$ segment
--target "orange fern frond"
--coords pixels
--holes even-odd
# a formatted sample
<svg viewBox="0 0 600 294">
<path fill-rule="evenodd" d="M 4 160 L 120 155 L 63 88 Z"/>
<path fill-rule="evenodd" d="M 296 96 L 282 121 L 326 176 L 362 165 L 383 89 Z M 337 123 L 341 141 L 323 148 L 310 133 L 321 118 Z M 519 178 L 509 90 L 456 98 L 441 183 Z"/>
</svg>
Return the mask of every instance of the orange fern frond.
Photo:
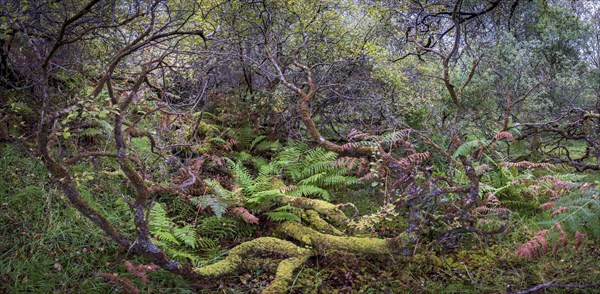
<svg viewBox="0 0 600 294">
<path fill-rule="evenodd" d="M 251 213 L 245 208 L 241 207 L 236 207 L 230 210 L 233 215 L 240 218 L 242 220 L 247 223 L 254 224 L 259 224 L 259 219 Z"/>
<path fill-rule="evenodd" d="M 136 266 L 131 262 L 127 260 L 124 263 L 128 272 L 137 277 L 146 285 L 150 282 L 149 281 L 147 277 L 147 273 L 150 272 L 154 271 L 160 268 L 158 265 L 150 264 L 148 265 L 140 264 Z"/>
<path fill-rule="evenodd" d="M 518 162 L 503 162 L 498 165 L 505 167 L 524 168 L 530 169 L 533 168 L 544 168 L 553 169 L 556 167 L 552 164 L 548 163 L 537 163 L 526 161 L 522 161 Z"/>
<path fill-rule="evenodd" d="M 555 208 L 555 202 L 553 201 L 548 201 L 550 202 L 546 202 L 540 205 L 539 208 L 543 210 L 546 210 Z"/>
<path fill-rule="evenodd" d="M 511 133 L 505 132 L 499 132 L 494 136 L 494 140 L 497 141 L 504 139 L 506 139 L 506 140 L 514 143 L 515 141 L 514 137 Z"/>
<path fill-rule="evenodd" d="M 559 214 L 565 212 L 568 208 L 564 206 L 561 207 L 557 209 L 552 212 L 551 216 L 554 217 Z"/>
<path fill-rule="evenodd" d="M 586 235 L 576 230 L 575 237 L 574 247 L 577 251 L 581 245 L 583 241 L 586 236 Z"/>
<path fill-rule="evenodd" d="M 370 136 L 369 134 L 356 129 L 352 129 L 348 135 L 347 137 L 349 142 L 350 141 L 363 140 L 368 138 Z"/>
<path fill-rule="evenodd" d="M 556 222 L 555 227 L 559 232 L 559 242 L 555 242 L 553 248 L 553 252 L 556 253 L 560 247 L 566 247 L 568 243 L 568 238 L 566 234 L 562 228 L 560 224 L 561 223 L 557 223 Z"/>
<path fill-rule="evenodd" d="M 280 187 L 279 188 L 280 193 L 285 193 L 289 191 L 297 189 L 297 186 L 293 185 L 284 185 Z"/>
<path fill-rule="evenodd" d="M 546 236 L 551 230 L 545 229 L 540 231 L 530 240 L 524 244 L 518 247 L 515 251 L 517 257 L 520 258 L 531 259 L 539 257 L 548 252 L 548 242 Z"/>
<path fill-rule="evenodd" d="M 378 177 L 376 173 L 372 172 L 370 172 L 366 174 L 358 179 L 359 182 L 362 182 L 372 180 L 377 178 Z"/>
</svg>

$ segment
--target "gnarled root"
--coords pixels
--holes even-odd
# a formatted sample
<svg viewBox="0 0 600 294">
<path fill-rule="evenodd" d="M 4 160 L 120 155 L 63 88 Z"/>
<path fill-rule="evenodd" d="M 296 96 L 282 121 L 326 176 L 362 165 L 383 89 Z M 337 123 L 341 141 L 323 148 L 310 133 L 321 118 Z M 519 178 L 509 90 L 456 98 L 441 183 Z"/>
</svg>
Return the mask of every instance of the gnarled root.
<svg viewBox="0 0 600 294">
<path fill-rule="evenodd" d="M 284 293 L 288 290 L 289 284 L 293 279 L 293 274 L 296 269 L 304 264 L 312 255 L 310 253 L 305 255 L 301 255 L 296 257 L 292 257 L 282 261 L 279 265 L 277 270 L 275 279 L 273 281 L 268 287 L 263 290 L 262 294 L 271 294 Z"/>
<path fill-rule="evenodd" d="M 283 240 L 271 237 L 262 237 L 249 241 L 245 242 L 231 249 L 227 257 L 223 260 L 216 263 L 198 268 L 195 269 L 195 272 L 202 276 L 213 277 L 218 277 L 235 271 L 243 262 L 244 256 L 256 252 L 271 252 L 295 257 L 311 255 L 311 251 L 307 249 L 304 249 L 288 241 Z"/>
<path fill-rule="evenodd" d="M 335 236 L 321 233 L 295 222 L 285 222 L 280 227 L 278 231 L 305 244 L 310 245 L 318 249 L 329 249 L 338 250 L 356 253 L 371 254 L 390 254 L 394 252 L 392 244 L 395 244 L 395 239 L 386 239 L 363 237 L 349 237 Z"/>
<path fill-rule="evenodd" d="M 333 223 L 333 225 L 343 228 L 347 226 L 348 219 L 344 213 L 339 209 L 339 206 L 322 200 L 300 197 L 284 196 L 280 198 L 282 202 L 296 207 L 308 210 L 313 210 L 324 216 Z"/>
<path fill-rule="evenodd" d="M 340 236 L 344 234 L 339 230 L 321 218 L 317 212 L 313 210 L 306 210 L 302 215 L 303 221 L 307 222 L 311 227 L 320 232 L 335 235 Z"/>
<path fill-rule="evenodd" d="M 415 239 L 413 235 L 407 232 L 402 233 L 397 238 L 387 239 L 364 237 L 355 237 L 341 236 L 343 233 L 322 219 L 320 215 L 329 216 L 330 220 L 343 223 L 347 220 L 337 206 L 323 201 L 299 197 L 295 198 L 284 198 L 284 202 L 306 209 L 303 217 L 309 224 L 318 230 L 304 226 L 297 222 L 288 221 L 281 224 L 277 230 L 278 234 L 294 239 L 303 244 L 307 245 L 313 249 L 303 248 L 291 242 L 271 237 L 261 237 L 241 244 L 233 248 L 225 259 L 214 264 L 201 267 L 194 270 L 197 274 L 207 277 L 218 277 L 235 271 L 243 262 L 245 256 L 257 252 L 270 252 L 288 256 L 288 258 L 281 261 L 277 269 L 275 280 L 265 289 L 263 293 L 283 293 L 287 291 L 295 270 L 304 264 L 310 257 L 326 250 L 336 250 L 362 254 L 391 254 L 408 252 Z"/>
</svg>

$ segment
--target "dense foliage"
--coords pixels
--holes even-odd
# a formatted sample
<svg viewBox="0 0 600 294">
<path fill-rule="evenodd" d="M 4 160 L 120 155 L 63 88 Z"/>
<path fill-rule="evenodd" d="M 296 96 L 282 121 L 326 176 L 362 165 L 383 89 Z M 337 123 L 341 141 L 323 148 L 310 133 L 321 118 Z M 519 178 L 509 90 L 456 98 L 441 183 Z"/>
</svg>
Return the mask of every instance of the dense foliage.
<svg viewBox="0 0 600 294">
<path fill-rule="evenodd" d="M 251 1 L 215 0 L 191 1 L 152 0 L 134 1 L 85 0 L 45 1 L 0 0 L 0 199 L 0 292 L 140 293 L 151 292 L 378 293 L 401 292 L 443 292 L 530 293 L 547 289 L 599 289 L 600 273 L 600 7 L 595 1 L 529 0 L 351 1 L 347 0 Z"/>
</svg>

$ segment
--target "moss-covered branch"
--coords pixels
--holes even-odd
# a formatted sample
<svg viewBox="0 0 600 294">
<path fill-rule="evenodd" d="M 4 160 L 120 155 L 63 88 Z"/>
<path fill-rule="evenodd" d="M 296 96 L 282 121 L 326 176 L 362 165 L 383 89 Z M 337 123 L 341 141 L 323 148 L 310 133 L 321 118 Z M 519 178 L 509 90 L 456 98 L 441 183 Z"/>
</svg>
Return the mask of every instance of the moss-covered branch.
<svg viewBox="0 0 600 294">
<path fill-rule="evenodd" d="M 340 236 L 344 234 L 339 230 L 321 218 L 317 212 L 313 210 L 306 210 L 302 215 L 302 219 L 308 223 L 311 227 L 320 232 L 335 235 Z"/>
<path fill-rule="evenodd" d="M 293 274 L 296 269 L 304 264 L 313 254 L 306 254 L 295 257 L 292 257 L 282 261 L 279 265 L 277 269 L 276 276 L 272 283 L 268 287 L 263 290 L 263 294 L 270 294 L 285 293 L 288 289 L 290 283 L 293 279 Z"/>
<path fill-rule="evenodd" d="M 302 248 L 288 241 L 283 240 L 271 237 L 261 237 L 241 244 L 233 248 L 225 259 L 216 263 L 198 268 L 195 269 L 195 272 L 203 276 L 212 277 L 218 277 L 235 271 L 243 262 L 245 256 L 252 253 L 259 252 L 271 252 L 295 257 L 310 256 L 311 254 L 310 250 Z"/>
<path fill-rule="evenodd" d="M 296 222 L 286 222 L 281 225 L 279 229 L 280 232 L 301 242 L 319 249 L 330 249 L 339 250 L 357 253 L 372 254 L 390 254 L 394 252 L 395 239 L 385 239 L 365 237 L 349 237 L 335 236 L 318 232 L 310 228 L 302 226 L 302 225 Z"/>
<path fill-rule="evenodd" d="M 313 210 L 324 216 L 329 220 L 333 222 L 333 225 L 343 228 L 347 225 L 348 219 L 344 213 L 339 209 L 339 206 L 322 200 L 313 199 L 309 198 L 301 197 L 284 196 L 280 199 L 284 203 L 304 209 Z"/>
</svg>

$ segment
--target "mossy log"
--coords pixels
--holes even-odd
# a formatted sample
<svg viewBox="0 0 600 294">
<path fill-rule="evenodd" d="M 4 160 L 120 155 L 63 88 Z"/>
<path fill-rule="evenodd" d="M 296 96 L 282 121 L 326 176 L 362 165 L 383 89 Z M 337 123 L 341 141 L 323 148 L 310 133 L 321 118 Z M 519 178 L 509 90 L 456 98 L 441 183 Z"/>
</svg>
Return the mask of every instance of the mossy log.
<svg viewBox="0 0 600 294">
<path fill-rule="evenodd" d="M 262 237 L 245 242 L 231 249 L 227 257 L 223 260 L 216 263 L 198 268 L 195 269 L 195 272 L 203 276 L 212 277 L 218 277 L 235 271 L 242 263 L 246 255 L 258 252 L 269 252 L 281 254 L 294 257 L 310 255 L 311 251 L 300 247 L 291 242 L 271 237 Z"/>
<path fill-rule="evenodd" d="M 223 260 L 214 264 L 196 268 L 195 272 L 201 276 L 210 277 L 218 277 L 234 272 L 243 264 L 245 256 L 255 253 L 264 252 L 277 253 L 288 257 L 281 261 L 277 269 L 275 280 L 262 293 L 283 293 L 287 291 L 295 270 L 300 267 L 311 257 L 330 250 L 364 254 L 386 255 L 407 252 L 413 243 L 415 238 L 405 231 L 397 237 L 389 239 L 366 237 L 343 236 L 343 232 L 330 224 L 325 219 L 329 220 L 337 225 L 346 226 L 348 220 L 338 206 L 324 201 L 306 198 L 284 196 L 280 201 L 304 209 L 303 218 L 311 228 L 298 222 L 289 221 L 282 223 L 275 232 L 280 236 L 298 241 L 302 245 L 297 245 L 289 241 L 272 237 L 263 237 L 245 242 L 231 249 L 227 257 Z"/>
<path fill-rule="evenodd" d="M 346 227 L 348 220 L 345 214 L 339 209 L 339 205 L 334 204 L 321 200 L 314 199 L 301 197 L 283 196 L 281 198 L 281 202 L 300 208 L 308 210 L 313 210 L 320 214 L 324 216 L 334 224 L 332 225 L 342 228 Z"/>
</svg>

